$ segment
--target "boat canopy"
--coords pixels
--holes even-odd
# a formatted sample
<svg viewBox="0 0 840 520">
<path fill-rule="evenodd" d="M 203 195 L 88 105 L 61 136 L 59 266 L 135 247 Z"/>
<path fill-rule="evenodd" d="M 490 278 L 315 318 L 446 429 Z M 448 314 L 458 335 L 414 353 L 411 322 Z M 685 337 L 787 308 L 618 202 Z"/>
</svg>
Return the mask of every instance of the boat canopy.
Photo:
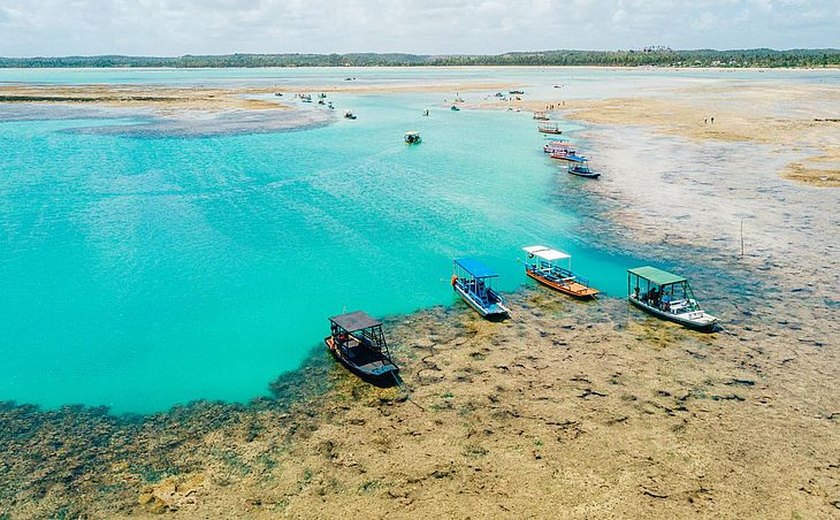
<svg viewBox="0 0 840 520">
<path fill-rule="evenodd" d="M 532 246 L 524 247 L 523 250 L 532 255 L 547 261 L 552 262 L 558 260 L 567 259 L 571 257 L 566 253 L 538 245 L 539 246 Z"/>
<path fill-rule="evenodd" d="M 472 258 L 459 258 L 454 260 L 455 264 L 460 267 L 475 278 L 489 278 L 498 277 L 499 275 L 491 270 L 481 262 Z"/>
<path fill-rule="evenodd" d="M 660 286 L 686 282 L 685 278 L 657 268 L 648 266 L 640 267 L 639 268 L 629 269 L 628 272 L 649 281 L 654 284 Z"/>
<path fill-rule="evenodd" d="M 328 318 L 332 323 L 350 333 L 365 329 L 382 325 L 382 322 L 373 318 L 363 311 L 356 311 L 352 312 Z"/>
</svg>

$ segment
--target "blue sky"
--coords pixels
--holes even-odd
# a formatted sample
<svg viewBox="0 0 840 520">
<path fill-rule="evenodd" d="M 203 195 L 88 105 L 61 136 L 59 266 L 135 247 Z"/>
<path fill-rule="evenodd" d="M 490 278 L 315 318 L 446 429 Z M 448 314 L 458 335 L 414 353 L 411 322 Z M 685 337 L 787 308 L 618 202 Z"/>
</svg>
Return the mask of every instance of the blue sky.
<svg viewBox="0 0 840 520">
<path fill-rule="evenodd" d="M 493 54 L 517 50 L 580 49 L 628 49 L 660 44 L 677 49 L 770 47 L 778 49 L 840 46 L 840 0 L 412 0 L 0 0 L 0 56 L 121 54 L 140 55 L 218 54 L 240 52 L 273 53 L 302 52 L 405 52 L 423 54 L 447 54 L 464 53 Z"/>
</svg>

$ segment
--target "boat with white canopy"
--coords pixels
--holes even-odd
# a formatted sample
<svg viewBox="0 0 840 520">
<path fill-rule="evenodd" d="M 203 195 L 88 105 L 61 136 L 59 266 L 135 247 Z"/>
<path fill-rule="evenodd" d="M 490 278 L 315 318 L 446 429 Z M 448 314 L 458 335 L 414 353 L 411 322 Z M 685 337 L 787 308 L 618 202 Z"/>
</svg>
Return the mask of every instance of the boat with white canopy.
<svg viewBox="0 0 840 520">
<path fill-rule="evenodd" d="M 589 280 L 572 272 L 571 267 L 571 254 L 549 248 L 540 244 L 523 248 L 527 255 L 525 266 L 526 275 L 538 282 L 548 287 L 579 299 L 591 299 L 601 292 L 590 286 Z"/>
<path fill-rule="evenodd" d="M 422 142 L 422 138 L 419 131 L 409 131 L 404 134 L 404 142 L 409 145 L 418 144 Z"/>
</svg>

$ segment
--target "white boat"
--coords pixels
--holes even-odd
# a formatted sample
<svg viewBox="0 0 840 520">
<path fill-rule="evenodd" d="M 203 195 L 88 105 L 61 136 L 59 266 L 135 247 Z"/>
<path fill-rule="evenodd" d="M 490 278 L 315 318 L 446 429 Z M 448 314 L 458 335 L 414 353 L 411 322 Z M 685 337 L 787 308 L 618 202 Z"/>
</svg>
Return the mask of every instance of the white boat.
<svg viewBox="0 0 840 520">
<path fill-rule="evenodd" d="M 422 142 L 422 138 L 419 131 L 409 131 L 404 134 L 404 142 L 410 145 L 414 144 L 418 144 Z"/>
<path fill-rule="evenodd" d="M 692 329 L 709 332 L 714 330 L 718 322 L 717 318 L 705 312 L 696 300 L 687 279 L 657 268 L 646 266 L 628 270 L 628 299 L 632 304 L 649 313 L 660 318 L 675 322 Z"/>
<path fill-rule="evenodd" d="M 500 276 L 478 261 L 471 258 L 458 258 L 453 261 L 454 272 L 451 281 L 452 288 L 465 302 L 483 317 L 489 320 L 501 320 L 509 317 L 510 310 L 505 306 L 504 298 L 492 287 L 492 280 Z"/>
</svg>

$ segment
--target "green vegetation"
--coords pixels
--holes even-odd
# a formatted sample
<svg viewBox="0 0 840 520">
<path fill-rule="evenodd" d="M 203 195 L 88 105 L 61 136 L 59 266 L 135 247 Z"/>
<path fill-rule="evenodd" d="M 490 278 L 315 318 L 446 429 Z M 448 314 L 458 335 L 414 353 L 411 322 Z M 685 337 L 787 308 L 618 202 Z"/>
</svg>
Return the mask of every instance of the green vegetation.
<svg viewBox="0 0 840 520">
<path fill-rule="evenodd" d="M 469 66 L 508 65 L 531 66 L 637 66 L 763 68 L 782 67 L 840 67 L 840 49 L 798 49 L 781 51 L 768 49 L 726 50 L 675 50 L 665 47 L 651 47 L 638 50 L 601 51 L 561 50 L 526 52 L 513 52 L 496 55 L 444 55 L 434 56 L 392 53 L 388 54 L 366 53 L 340 54 L 268 54 L 188 55 L 177 57 L 109 56 L 92 56 L 0 58 L 0 68 L 37 68 L 56 67 L 60 68 L 159 67 L 189 68 L 258 67 L 341 66 Z"/>
</svg>

